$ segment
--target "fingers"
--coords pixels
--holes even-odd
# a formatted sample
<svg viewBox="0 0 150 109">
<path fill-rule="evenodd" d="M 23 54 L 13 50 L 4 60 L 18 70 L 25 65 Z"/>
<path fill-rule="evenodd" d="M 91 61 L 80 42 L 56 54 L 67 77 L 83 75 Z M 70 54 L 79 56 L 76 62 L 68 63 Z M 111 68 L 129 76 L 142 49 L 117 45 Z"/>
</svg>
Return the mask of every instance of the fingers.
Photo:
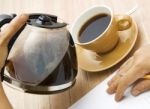
<svg viewBox="0 0 150 109">
<path fill-rule="evenodd" d="M 134 66 L 126 73 L 128 74 L 124 76 L 120 79 L 116 92 L 115 99 L 116 101 L 120 101 L 123 97 L 125 91 L 129 85 L 130 85 L 140 78 L 144 76 L 144 72 L 143 74 L 138 67 Z"/>
<path fill-rule="evenodd" d="M 120 67 L 119 74 L 127 73 L 126 72 L 132 67 L 134 60 L 133 58 L 135 57 L 131 57 Z"/>
<path fill-rule="evenodd" d="M 131 66 L 132 68 L 133 58 L 132 56 L 131 58 L 130 58 L 122 65 L 117 73 L 108 83 L 109 87 L 112 83 L 113 85 L 113 82 L 117 80 L 118 77 L 119 79 L 121 74 L 122 75 L 127 72 L 130 68 Z"/>
<path fill-rule="evenodd" d="M 139 82 L 150 70 L 150 66 L 149 68 L 150 62 L 146 59 L 149 59 L 150 57 L 150 53 L 148 52 L 149 48 L 149 46 L 147 46 L 142 48 L 137 51 L 136 52 L 133 56 L 134 57 L 128 60 L 130 61 L 128 61 L 121 67 L 119 72 L 110 80 L 108 84 L 109 86 L 108 90 L 106 91 L 111 94 L 114 93 L 116 93 L 115 98 L 116 101 L 120 101 L 123 97 L 124 93 L 129 86 L 134 83 L 135 84 L 136 84 L 132 89 L 131 93 L 136 96 L 137 95 L 148 90 L 150 90 L 150 80 L 144 80 Z M 137 83 L 138 81 L 138 84 L 135 83 Z"/>
<path fill-rule="evenodd" d="M 27 14 L 23 14 L 19 16 L 17 16 L 8 24 L 7 28 L 2 31 L 0 35 L 1 35 L 0 39 L 0 43 L 1 45 L 6 44 L 8 44 L 11 39 L 14 35 L 26 22 L 28 18 L 28 15 Z"/>
<path fill-rule="evenodd" d="M 14 35 L 26 22 L 28 18 L 28 15 L 24 14 L 21 15 L 16 17 L 10 22 L 12 23 L 9 23 L 5 29 L 0 33 L 1 37 L 0 38 L 0 51 L 1 49 L 0 58 L 0 68 L 2 68 L 4 64 L 7 57 L 8 52 L 7 50 L 7 46 L 9 42 Z"/>
<path fill-rule="evenodd" d="M 117 87 L 119 83 L 120 79 L 122 76 L 123 75 L 125 75 L 130 68 L 131 66 L 132 68 L 133 58 L 134 57 L 132 57 L 128 59 L 120 68 L 118 72 L 108 83 L 109 86 L 107 90 L 108 93 L 111 94 L 115 93 L 117 89 Z"/>
<path fill-rule="evenodd" d="M 107 86 L 111 86 L 112 83 L 113 85 L 113 81 L 114 82 L 120 77 L 117 73 L 111 80 L 109 80 L 107 84 L 109 85 Z"/>
<path fill-rule="evenodd" d="M 7 48 L 4 46 L 5 47 L 1 46 L 0 47 L 0 71 L 2 69 L 5 63 L 6 58 L 8 53 Z"/>
<path fill-rule="evenodd" d="M 120 77 L 117 78 L 116 76 L 116 80 L 113 82 L 111 84 L 107 90 L 107 93 L 112 94 L 116 92 L 117 87 L 119 83 Z"/>
<path fill-rule="evenodd" d="M 150 90 L 150 80 L 148 79 L 144 80 L 142 80 L 138 82 L 136 83 L 138 84 L 135 84 L 135 87 L 134 85 L 131 91 L 132 95 L 136 96 L 140 94 L 149 90 Z"/>
</svg>

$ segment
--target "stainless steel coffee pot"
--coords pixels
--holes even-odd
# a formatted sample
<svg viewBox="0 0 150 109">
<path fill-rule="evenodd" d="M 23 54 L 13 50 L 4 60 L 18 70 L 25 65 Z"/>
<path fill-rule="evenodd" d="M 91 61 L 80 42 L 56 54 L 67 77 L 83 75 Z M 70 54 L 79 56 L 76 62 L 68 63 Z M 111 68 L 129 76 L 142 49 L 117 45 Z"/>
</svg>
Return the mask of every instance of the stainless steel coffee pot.
<svg viewBox="0 0 150 109">
<path fill-rule="evenodd" d="M 10 42 L 8 47 L 9 49 L 9 53 L 7 61 L 5 68 L 5 71 L 3 75 L 3 79 L 5 83 L 11 87 L 14 87 L 25 92 L 34 93 L 40 93 L 42 94 L 53 93 L 64 90 L 70 87 L 75 83 L 75 79 L 77 74 L 77 66 L 76 53 L 74 43 L 70 34 L 66 27 L 67 25 L 66 23 L 62 22 L 58 22 L 58 20 L 57 16 L 45 14 L 38 14 L 34 13 L 36 14 L 30 14 L 29 18 L 25 25 L 18 31 Z M 5 27 L 2 25 L 9 23 L 16 15 L 14 14 L 12 15 L 0 15 L 0 27 Z"/>
</svg>

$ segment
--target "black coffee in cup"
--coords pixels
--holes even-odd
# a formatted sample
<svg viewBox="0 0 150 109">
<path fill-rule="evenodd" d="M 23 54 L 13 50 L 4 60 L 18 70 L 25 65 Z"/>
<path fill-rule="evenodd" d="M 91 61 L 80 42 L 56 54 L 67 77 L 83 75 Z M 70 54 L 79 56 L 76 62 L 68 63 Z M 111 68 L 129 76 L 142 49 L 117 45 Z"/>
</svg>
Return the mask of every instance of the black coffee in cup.
<svg viewBox="0 0 150 109">
<path fill-rule="evenodd" d="M 80 43 L 85 43 L 91 41 L 96 38 L 104 32 L 108 26 L 111 20 L 111 16 L 110 15 L 105 13 L 100 13 L 102 14 L 99 14 L 91 18 L 85 23 L 84 24 L 81 28 L 79 32 L 79 39 Z"/>
</svg>

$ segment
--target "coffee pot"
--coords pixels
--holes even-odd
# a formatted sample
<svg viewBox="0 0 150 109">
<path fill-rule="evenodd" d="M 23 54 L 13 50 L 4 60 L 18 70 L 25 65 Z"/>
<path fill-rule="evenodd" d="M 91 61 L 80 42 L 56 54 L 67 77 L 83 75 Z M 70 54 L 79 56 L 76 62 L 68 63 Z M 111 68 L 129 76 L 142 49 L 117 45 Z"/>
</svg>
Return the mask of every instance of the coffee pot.
<svg viewBox="0 0 150 109">
<path fill-rule="evenodd" d="M 3 76 L 4 83 L 5 83 L 9 86 L 23 91 L 29 93 L 41 93 L 39 94 L 55 93 L 70 88 L 75 83 L 75 79 L 77 74 L 77 63 L 75 46 L 71 36 L 69 32 L 66 27 L 68 25 L 62 21 L 57 21 L 59 20 L 57 16 L 53 15 L 37 13 L 29 14 L 29 18 L 25 25 L 16 33 L 9 43 L 8 47 L 9 51 L 9 53 Z M 0 15 L 0 25 L 1 29 L 6 26 L 8 26 L 4 24 L 10 23 L 9 22 L 17 15 L 14 14 L 10 15 Z"/>
</svg>

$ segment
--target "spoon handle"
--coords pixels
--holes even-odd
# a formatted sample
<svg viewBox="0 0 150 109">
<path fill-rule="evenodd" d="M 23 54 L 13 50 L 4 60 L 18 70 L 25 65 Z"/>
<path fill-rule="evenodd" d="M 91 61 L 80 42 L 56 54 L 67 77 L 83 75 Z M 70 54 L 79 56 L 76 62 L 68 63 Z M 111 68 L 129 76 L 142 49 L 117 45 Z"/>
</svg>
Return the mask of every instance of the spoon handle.
<svg viewBox="0 0 150 109">
<path fill-rule="evenodd" d="M 127 12 L 125 13 L 128 15 L 130 15 L 137 11 L 137 10 L 139 7 L 136 3 L 135 7 L 134 7 L 130 10 Z"/>
</svg>

